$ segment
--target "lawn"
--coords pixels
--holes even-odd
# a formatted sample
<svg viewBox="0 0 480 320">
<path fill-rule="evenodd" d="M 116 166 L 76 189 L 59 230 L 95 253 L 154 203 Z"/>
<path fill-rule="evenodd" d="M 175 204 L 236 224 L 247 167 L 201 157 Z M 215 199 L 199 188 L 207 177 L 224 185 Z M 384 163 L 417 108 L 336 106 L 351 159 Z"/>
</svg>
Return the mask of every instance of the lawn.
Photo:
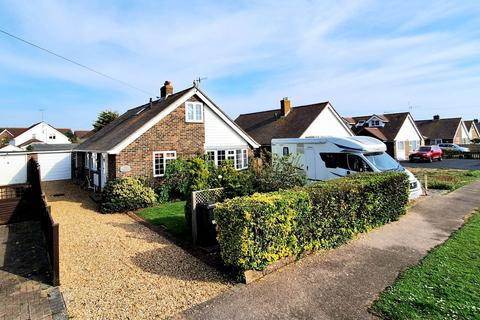
<svg viewBox="0 0 480 320">
<path fill-rule="evenodd" d="M 159 205 L 159 206 L 143 209 L 138 212 L 138 215 L 154 225 L 160 225 L 164 226 L 169 233 L 175 236 L 183 236 L 189 234 L 186 225 L 185 215 L 184 213 L 185 201 L 178 201 L 176 202 L 171 202 Z"/>
<path fill-rule="evenodd" d="M 401 274 L 393 286 L 386 289 L 372 307 L 371 311 L 388 319 L 479 319 L 480 311 L 480 250 L 480 210 L 458 231 L 451 236 L 445 243 L 432 250 L 423 260 L 420 264 L 407 270 Z"/>
<path fill-rule="evenodd" d="M 427 175 L 428 188 L 432 189 L 453 190 L 457 189 L 466 185 L 476 180 L 480 179 L 480 170 L 472 170 L 440 169 L 412 168 L 408 169 L 419 179 L 423 186 L 424 186 L 425 175 Z"/>
</svg>

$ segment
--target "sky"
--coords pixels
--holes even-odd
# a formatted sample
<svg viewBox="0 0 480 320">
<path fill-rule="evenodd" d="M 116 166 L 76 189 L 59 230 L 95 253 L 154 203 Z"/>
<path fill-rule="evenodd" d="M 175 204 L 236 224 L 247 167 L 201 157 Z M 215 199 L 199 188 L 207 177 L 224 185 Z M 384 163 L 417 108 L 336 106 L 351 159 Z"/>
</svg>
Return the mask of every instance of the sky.
<svg viewBox="0 0 480 320">
<path fill-rule="evenodd" d="M 100 111 L 108 109 L 122 112 L 146 102 L 157 95 L 165 80 L 172 81 L 175 92 L 190 87 L 195 78 L 206 77 L 200 84 L 202 90 L 233 119 L 242 113 L 278 108 L 282 97 L 289 97 L 293 106 L 330 101 L 340 114 L 350 116 L 377 113 L 410 111 L 415 119 L 427 119 L 435 115 L 471 119 L 480 117 L 480 1 L 376 1 L 372 0 L 344 1 L 90 1 L 42 1 L 1 0 L 0 5 L 0 29 L 6 31 L 141 89 L 137 90 L 88 71 L 0 33 L 0 127 L 28 126 L 43 119 L 54 126 L 88 130 Z"/>
</svg>

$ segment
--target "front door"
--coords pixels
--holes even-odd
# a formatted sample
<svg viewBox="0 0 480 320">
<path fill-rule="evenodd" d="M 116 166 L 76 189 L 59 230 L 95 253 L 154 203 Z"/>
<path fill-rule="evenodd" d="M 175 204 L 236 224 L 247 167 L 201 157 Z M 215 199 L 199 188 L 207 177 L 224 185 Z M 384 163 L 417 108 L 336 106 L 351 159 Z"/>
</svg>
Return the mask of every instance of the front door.
<svg viewBox="0 0 480 320">
<path fill-rule="evenodd" d="M 316 162 L 314 149 L 310 147 L 308 147 L 305 151 L 305 164 L 306 174 L 307 178 L 311 180 L 315 180 L 317 179 L 316 174 Z"/>
</svg>

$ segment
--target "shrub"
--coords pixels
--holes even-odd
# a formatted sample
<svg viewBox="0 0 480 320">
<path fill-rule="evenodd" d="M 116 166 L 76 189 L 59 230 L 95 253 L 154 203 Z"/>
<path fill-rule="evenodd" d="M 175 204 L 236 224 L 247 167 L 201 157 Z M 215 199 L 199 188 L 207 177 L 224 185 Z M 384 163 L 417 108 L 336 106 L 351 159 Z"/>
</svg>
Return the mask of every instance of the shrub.
<svg viewBox="0 0 480 320">
<path fill-rule="evenodd" d="M 257 193 L 248 197 L 239 197 L 231 199 L 217 205 L 215 209 L 215 218 L 219 227 L 218 239 L 221 246 L 221 254 L 225 263 L 236 267 L 242 270 L 251 269 L 262 270 L 273 262 L 298 252 L 298 243 L 294 231 L 301 215 L 306 212 L 310 212 L 310 206 L 308 196 L 305 192 L 291 192 L 283 191 L 266 194 Z"/>
<path fill-rule="evenodd" d="M 260 171 L 257 178 L 256 183 L 257 190 L 261 192 L 266 192 L 292 188 L 296 186 L 304 186 L 307 182 L 304 170 L 295 165 L 295 159 L 292 159 L 293 155 L 286 157 L 280 157 L 276 154 L 264 156 L 263 166 Z M 272 157 L 272 161 L 266 160 L 270 157 Z"/>
<path fill-rule="evenodd" d="M 217 169 L 215 172 L 218 180 L 217 185 L 224 188 L 226 198 L 231 198 L 237 196 L 241 196 L 250 194 L 254 193 L 254 188 L 253 183 L 254 179 L 253 174 L 250 170 L 237 171 L 234 166 L 233 162 L 229 161 L 224 161 Z"/>
<path fill-rule="evenodd" d="M 185 200 L 188 194 L 189 186 L 190 181 L 187 168 L 187 161 L 182 159 L 177 159 L 169 162 L 163 180 L 165 184 L 169 186 L 169 195 L 170 199 L 180 199 Z"/>
<path fill-rule="evenodd" d="M 368 174 L 367 173 L 330 181 L 292 190 L 234 198 L 218 205 L 214 211 L 222 257 L 225 263 L 242 271 L 250 269 L 263 270 L 272 263 L 287 256 L 298 256 L 307 251 L 322 248 L 331 248 L 347 241 L 355 234 L 397 219 L 405 212 L 408 201 L 408 175 L 398 172 Z"/>
<path fill-rule="evenodd" d="M 100 209 L 102 213 L 121 212 L 128 211 L 155 205 L 157 201 L 157 197 L 153 189 L 144 185 L 142 181 L 136 178 L 126 177 L 119 179 L 108 181 L 102 192 Z"/>
</svg>

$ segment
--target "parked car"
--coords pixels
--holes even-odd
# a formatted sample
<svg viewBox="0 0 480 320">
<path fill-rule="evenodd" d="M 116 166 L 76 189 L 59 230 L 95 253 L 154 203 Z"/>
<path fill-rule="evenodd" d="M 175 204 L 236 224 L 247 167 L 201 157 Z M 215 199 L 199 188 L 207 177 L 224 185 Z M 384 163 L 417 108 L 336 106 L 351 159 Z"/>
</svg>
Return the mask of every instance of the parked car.
<svg viewBox="0 0 480 320">
<path fill-rule="evenodd" d="M 434 146 L 422 146 L 415 152 L 411 154 L 410 154 L 409 158 L 410 162 L 419 161 L 426 161 L 433 162 L 433 160 L 438 159 L 436 160 L 442 161 L 443 153 L 442 149 L 437 145 L 432 145 Z"/>
<path fill-rule="evenodd" d="M 442 150 L 449 150 L 458 152 L 463 153 L 470 152 L 470 149 L 465 147 L 462 147 L 456 144 L 450 143 L 442 143 L 438 145 Z"/>
</svg>

